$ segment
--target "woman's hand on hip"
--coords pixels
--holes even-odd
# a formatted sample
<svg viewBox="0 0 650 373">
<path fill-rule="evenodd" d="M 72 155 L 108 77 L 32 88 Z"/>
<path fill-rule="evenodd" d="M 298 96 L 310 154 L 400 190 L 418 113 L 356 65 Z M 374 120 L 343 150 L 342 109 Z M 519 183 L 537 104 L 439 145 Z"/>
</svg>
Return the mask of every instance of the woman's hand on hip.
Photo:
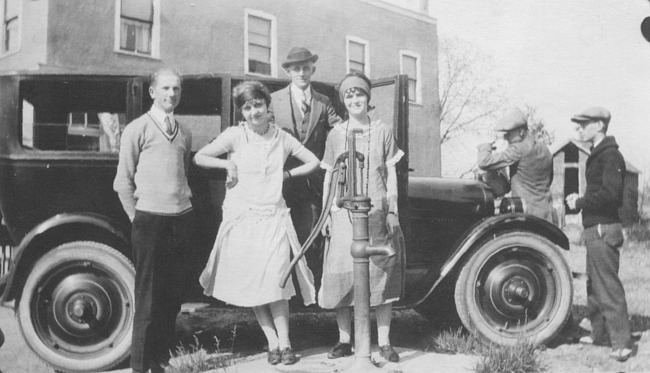
<svg viewBox="0 0 650 373">
<path fill-rule="evenodd" d="M 396 230 L 400 225 L 399 220 L 397 215 L 393 213 L 389 213 L 386 217 L 386 225 L 388 233 L 389 238 L 391 238 L 395 232 Z"/>
<path fill-rule="evenodd" d="M 230 163 L 226 169 L 227 171 L 226 187 L 229 189 L 233 188 L 238 182 L 238 175 L 237 166 L 232 162 L 230 162 Z"/>
</svg>

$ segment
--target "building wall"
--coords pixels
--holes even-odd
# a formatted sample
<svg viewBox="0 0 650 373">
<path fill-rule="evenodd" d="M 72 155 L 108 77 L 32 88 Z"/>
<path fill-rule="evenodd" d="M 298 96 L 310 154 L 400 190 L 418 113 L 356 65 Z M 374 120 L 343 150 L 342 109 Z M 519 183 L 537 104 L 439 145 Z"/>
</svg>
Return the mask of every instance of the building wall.
<svg viewBox="0 0 650 373">
<path fill-rule="evenodd" d="M 276 67 L 272 73 L 274 77 L 287 78 L 280 65 L 290 48 L 298 45 L 305 46 L 320 56 L 314 80 L 332 83 L 340 81 L 346 73 L 346 36 L 352 36 L 369 41 L 369 66 L 371 79 L 397 75 L 400 71 L 400 50 L 419 53 L 421 66 L 422 104 L 410 104 L 410 165 L 415 176 L 440 176 L 438 85 L 437 76 L 437 28 L 435 19 L 376 0 L 282 1 L 250 0 L 235 1 L 195 0 L 191 1 L 160 0 L 160 41 L 159 59 L 115 51 L 115 27 L 117 0 L 71 0 L 50 2 L 47 14 L 48 0 L 25 0 L 25 6 L 39 8 L 40 12 L 29 13 L 24 19 L 40 26 L 40 42 L 35 36 L 22 42 L 43 50 L 47 44 L 47 57 L 36 58 L 22 51 L 14 57 L 33 62 L 46 62 L 47 67 L 80 70 L 137 73 L 147 73 L 159 66 L 170 65 L 178 68 L 185 73 L 200 73 L 213 72 L 245 75 L 245 8 L 275 16 L 277 30 Z M 5 70 L 11 64 L 0 59 L 0 69 Z"/>
<path fill-rule="evenodd" d="M 0 68 L 3 70 L 34 70 L 39 68 L 39 64 L 46 64 L 47 27 L 47 23 L 49 4 L 49 0 L 23 0 L 19 14 L 20 34 L 20 45 L 19 50 L 0 55 Z"/>
</svg>

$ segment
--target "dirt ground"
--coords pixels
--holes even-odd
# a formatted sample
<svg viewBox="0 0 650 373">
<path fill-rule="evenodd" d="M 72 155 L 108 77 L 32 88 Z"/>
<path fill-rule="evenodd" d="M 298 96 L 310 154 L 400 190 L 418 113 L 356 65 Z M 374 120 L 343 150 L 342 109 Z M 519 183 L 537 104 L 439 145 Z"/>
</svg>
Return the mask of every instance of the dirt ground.
<svg viewBox="0 0 650 373">
<path fill-rule="evenodd" d="M 621 275 L 626 289 L 633 330 L 642 334 L 636 355 L 624 363 L 616 362 L 608 356 L 609 348 L 588 346 L 570 342 L 562 336 L 541 351 L 540 355 L 549 373 L 608 372 L 650 372 L 650 251 L 647 246 L 643 249 L 636 248 L 624 250 L 621 259 Z M 212 305 L 194 312 L 178 316 L 177 332 L 182 343 L 188 347 L 195 344 L 195 338 L 207 351 L 233 351 L 241 356 L 257 354 L 265 349 L 265 339 L 250 309 L 229 308 Z M 292 345 L 296 350 L 333 346 L 337 339 L 336 321 L 333 313 L 313 308 L 296 312 L 292 309 L 290 324 Z M 424 351 L 431 350 L 432 341 L 441 331 L 460 326 L 451 319 L 431 323 L 413 310 L 395 310 L 393 316 L 391 339 L 394 346 Z M 0 311 L 0 326 L 7 335 L 7 341 L 0 349 L 0 373 L 29 372 L 40 373 L 53 372 L 32 354 L 22 339 L 12 310 L 3 307 Z M 586 317 L 586 296 L 584 276 L 579 276 L 574 281 L 574 302 L 573 319 L 579 321 Z M 566 255 L 573 272 L 584 273 L 584 247 L 576 246 Z M 376 345 L 376 328 L 373 322 L 373 340 Z"/>
</svg>

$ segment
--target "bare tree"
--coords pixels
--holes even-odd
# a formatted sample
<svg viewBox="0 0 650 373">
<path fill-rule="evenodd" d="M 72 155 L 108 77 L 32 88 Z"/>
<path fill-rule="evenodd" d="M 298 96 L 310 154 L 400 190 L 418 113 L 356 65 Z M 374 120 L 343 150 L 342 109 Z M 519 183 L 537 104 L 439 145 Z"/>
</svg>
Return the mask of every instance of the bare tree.
<svg viewBox="0 0 650 373">
<path fill-rule="evenodd" d="M 546 124 L 543 118 L 541 118 L 537 115 L 537 111 L 535 107 L 529 104 L 525 104 L 522 110 L 527 117 L 528 121 L 528 125 L 529 135 L 533 135 L 536 140 L 548 145 L 552 144 L 554 140 L 554 133 L 548 131 L 545 125 Z"/>
<path fill-rule="evenodd" d="M 440 140 L 441 144 L 461 134 L 470 129 L 487 128 L 492 124 L 497 113 L 502 109 L 506 102 L 504 85 L 495 72 L 491 58 L 481 52 L 472 44 L 457 38 L 441 38 L 439 42 L 439 88 L 441 135 Z"/>
</svg>

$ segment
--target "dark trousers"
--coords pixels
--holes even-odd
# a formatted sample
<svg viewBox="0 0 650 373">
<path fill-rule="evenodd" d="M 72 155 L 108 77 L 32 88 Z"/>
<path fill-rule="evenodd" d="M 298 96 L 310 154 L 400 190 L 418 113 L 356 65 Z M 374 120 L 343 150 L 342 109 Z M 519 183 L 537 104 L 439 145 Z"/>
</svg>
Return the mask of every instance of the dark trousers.
<svg viewBox="0 0 650 373">
<path fill-rule="evenodd" d="M 287 205 L 290 209 L 291 218 L 297 234 L 298 239 L 301 245 L 306 241 L 313 228 L 316 224 L 321 212 L 321 206 L 322 202 L 318 200 L 318 196 L 306 197 L 299 197 L 295 195 L 285 194 Z M 318 289 L 321 280 L 322 268 L 322 258 L 323 254 L 322 250 L 323 242 L 323 238 L 319 233 L 312 246 L 305 255 L 308 266 L 314 275 L 316 289 Z M 299 291 L 296 297 L 300 298 Z"/>
<path fill-rule="evenodd" d="M 624 288 L 618 276 L 620 256 L 618 249 L 623 243 L 621 224 L 601 224 L 584 229 L 584 235 L 587 252 L 586 266 L 588 279 L 587 284 L 588 310 L 592 328 L 592 336 L 596 344 L 607 345 L 611 343 L 612 347 L 617 348 L 631 347 L 632 343 L 630 326 Z"/>
<path fill-rule="evenodd" d="M 163 216 L 140 211 L 136 211 L 132 227 L 132 241 L 133 255 L 136 272 L 135 279 L 135 310 L 132 340 L 131 367 L 137 371 L 145 372 L 151 367 L 155 369 L 161 364 L 166 364 L 170 356 L 170 350 L 176 341 L 175 332 L 175 322 L 183 301 L 182 296 L 188 277 L 186 265 L 189 254 L 194 247 L 195 238 L 194 229 L 194 215 L 192 211 L 178 216 Z"/>
</svg>

